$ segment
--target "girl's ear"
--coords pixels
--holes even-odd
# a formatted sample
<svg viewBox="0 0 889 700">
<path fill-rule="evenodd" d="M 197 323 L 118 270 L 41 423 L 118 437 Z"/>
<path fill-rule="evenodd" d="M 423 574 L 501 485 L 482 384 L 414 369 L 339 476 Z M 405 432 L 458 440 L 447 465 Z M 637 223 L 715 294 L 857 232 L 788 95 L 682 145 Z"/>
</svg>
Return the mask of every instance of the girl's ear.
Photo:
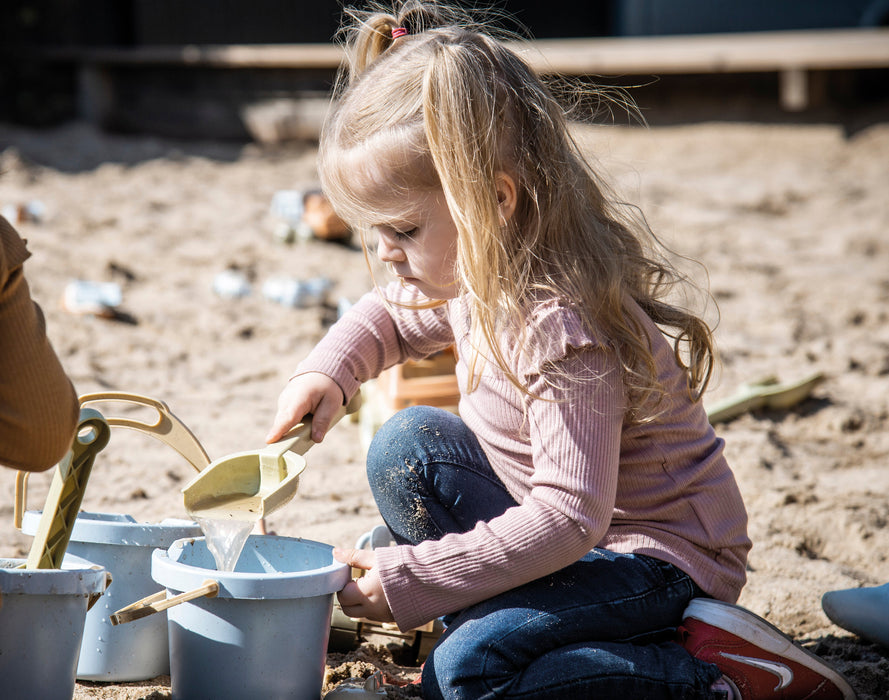
<svg viewBox="0 0 889 700">
<path fill-rule="evenodd" d="M 503 171 L 498 171 L 495 177 L 495 183 L 498 201 L 498 210 L 503 224 L 508 223 L 515 210 L 517 202 L 517 190 L 515 182 L 512 177 Z"/>
</svg>

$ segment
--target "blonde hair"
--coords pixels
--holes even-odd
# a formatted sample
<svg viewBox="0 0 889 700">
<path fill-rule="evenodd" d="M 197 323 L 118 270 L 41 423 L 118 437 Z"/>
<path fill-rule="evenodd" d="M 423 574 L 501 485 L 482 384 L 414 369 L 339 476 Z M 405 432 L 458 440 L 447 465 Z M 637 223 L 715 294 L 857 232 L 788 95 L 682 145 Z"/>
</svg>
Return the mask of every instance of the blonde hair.
<svg viewBox="0 0 889 700">
<path fill-rule="evenodd" d="M 345 31 L 348 62 L 337 93 L 337 103 L 322 133 L 319 164 L 323 188 L 340 214 L 360 230 L 381 217 L 381 207 L 391 206 L 395 215 L 402 192 L 422 190 L 443 192 L 458 232 L 457 281 L 470 306 L 470 337 L 477 356 L 468 358 L 471 391 L 486 360 L 491 358 L 517 388 L 528 394 L 504 356 L 499 336 L 510 331 L 520 347 L 528 309 L 541 294 L 570 300 L 588 330 L 601 329 L 619 358 L 630 400 L 631 421 L 650 420 L 663 396 L 647 332 L 626 307 L 630 297 L 673 339 L 677 361 L 687 369 L 689 391 L 699 398 L 712 372 L 714 349 L 710 328 L 697 316 L 664 299 L 681 275 L 663 259 L 654 256 L 655 236 L 623 206 L 616 204 L 569 134 L 566 113 L 543 82 L 516 53 L 454 9 L 435 2 L 399 1 L 392 10 L 347 11 L 353 22 Z M 507 173 L 516 183 L 518 197 L 515 211 L 506 225 L 501 218 L 497 188 L 497 173 Z M 392 39 L 395 27 L 407 29 L 408 35 Z"/>
</svg>

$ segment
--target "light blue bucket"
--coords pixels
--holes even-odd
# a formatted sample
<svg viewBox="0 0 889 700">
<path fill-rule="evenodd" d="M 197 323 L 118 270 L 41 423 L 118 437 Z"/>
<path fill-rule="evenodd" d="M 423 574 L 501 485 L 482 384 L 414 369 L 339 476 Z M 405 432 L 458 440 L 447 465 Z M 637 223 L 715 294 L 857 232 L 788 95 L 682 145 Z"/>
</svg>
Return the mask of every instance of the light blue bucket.
<svg viewBox="0 0 889 700">
<path fill-rule="evenodd" d="M 334 595 L 350 580 L 350 567 L 332 559 L 332 546 L 303 539 L 261 535 L 249 536 L 234 572 L 219 572 L 203 538 L 181 539 L 166 551 L 156 550 L 152 556 L 152 578 L 167 589 L 167 598 L 199 588 L 209 580 L 219 583 L 216 597 L 201 597 L 167 608 L 171 664 L 171 687 L 174 700 L 205 698 L 226 700 L 318 700 L 322 686 Z"/>
<path fill-rule="evenodd" d="M 86 615 L 81 652 L 76 674 L 78 679 L 96 681 L 129 681 L 146 680 L 170 673 L 166 615 L 159 614 L 122 626 L 113 626 L 110 621 L 111 613 L 157 590 L 151 576 L 151 555 L 155 548 L 166 548 L 179 538 L 200 536 L 202 530 L 196 523 L 186 520 L 168 519 L 156 524 L 137 522 L 131 515 L 88 512 L 80 512 L 74 522 L 67 552 L 104 567 L 112 575 L 112 583 L 102 598 Z M 27 511 L 22 518 L 22 533 L 30 535 L 36 533 L 42 513 L 38 511 Z"/>
<path fill-rule="evenodd" d="M 26 559 L 0 559 L 0 696 L 10 700 L 70 700 L 74 693 L 76 672 L 89 600 L 103 593 L 106 585 L 106 571 L 96 564 L 68 554 L 64 558 L 61 569 L 23 569 Z"/>
</svg>

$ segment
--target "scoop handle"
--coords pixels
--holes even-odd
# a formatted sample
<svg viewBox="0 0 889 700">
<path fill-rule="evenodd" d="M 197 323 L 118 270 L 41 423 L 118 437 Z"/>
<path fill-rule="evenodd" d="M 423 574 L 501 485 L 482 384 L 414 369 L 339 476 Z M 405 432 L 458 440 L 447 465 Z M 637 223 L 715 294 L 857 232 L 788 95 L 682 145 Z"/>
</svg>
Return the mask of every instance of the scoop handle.
<svg viewBox="0 0 889 700">
<path fill-rule="evenodd" d="M 277 458 L 282 456 L 288 451 L 292 451 L 300 455 L 304 455 L 311 446 L 315 444 L 311 438 L 312 420 L 312 415 L 307 415 L 304 420 L 295 426 L 279 440 L 266 446 L 260 450 L 260 454 L 266 456 L 273 458 Z"/>
<path fill-rule="evenodd" d="M 313 419 L 312 414 L 307 414 L 302 421 L 295 426 L 281 439 L 264 447 L 259 451 L 261 488 L 262 492 L 269 492 L 286 477 L 287 471 L 286 464 L 282 457 L 287 451 L 291 451 L 300 456 L 304 455 L 315 443 L 311 438 Z M 344 407 L 339 407 L 332 417 L 330 427 L 334 426 L 348 413 L 354 412 L 360 405 L 360 398 L 357 402 L 354 400 Z"/>
<path fill-rule="evenodd" d="M 311 431 L 313 419 L 312 414 L 307 414 L 301 422 L 297 424 L 279 440 L 266 446 L 259 453 L 273 457 L 282 456 L 286 451 L 291 451 L 302 457 L 315 443 L 311 438 Z M 359 393 L 347 406 L 339 407 L 332 417 L 330 424 L 331 428 L 342 419 L 345 415 L 353 413 L 359 409 L 361 402 Z"/>
<path fill-rule="evenodd" d="M 281 439 L 262 448 L 259 452 L 261 487 L 262 492 L 269 492 L 287 476 L 287 468 L 283 456 L 286 452 L 291 451 L 300 456 L 304 455 L 315 443 L 311 438 L 313 418 L 310 413 L 300 423 L 295 426 Z M 345 408 L 339 408 L 331 420 L 331 427 L 345 415 Z"/>
</svg>

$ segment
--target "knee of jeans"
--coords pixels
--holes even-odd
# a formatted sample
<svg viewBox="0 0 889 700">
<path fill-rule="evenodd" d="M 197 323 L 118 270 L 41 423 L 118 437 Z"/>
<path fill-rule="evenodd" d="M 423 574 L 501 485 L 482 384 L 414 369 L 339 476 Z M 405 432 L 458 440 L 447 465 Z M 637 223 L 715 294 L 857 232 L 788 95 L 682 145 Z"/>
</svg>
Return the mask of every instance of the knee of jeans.
<svg viewBox="0 0 889 700">
<path fill-rule="evenodd" d="M 368 449 L 366 461 L 366 466 L 368 478 L 371 485 L 382 481 L 389 482 L 407 467 L 407 462 L 412 457 L 414 440 L 411 435 L 416 431 L 410 427 L 416 422 L 410 417 L 411 409 L 405 409 L 386 421 L 376 433 L 373 438 Z"/>
<path fill-rule="evenodd" d="M 391 479 L 400 468 L 410 470 L 410 464 L 427 451 L 429 436 L 435 433 L 434 427 L 442 420 L 452 419 L 453 415 L 441 409 L 425 406 L 412 406 L 398 412 L 384 423 L 374 436 L 369 447 L 367 457 L 367 468 L 368 476 L 372 483 L 378 478 Z"/>
<path fill-rule="evenodd" d="M 516 677 L 519 669 L 500 644 L 488 638 L 484 621 L 478 620 L 464 623 L 442 638 L 429 655 L 423 669 L 423 688 L 425 693 L 428 685 L 435 685 L 445 698 L 478 698 L 495 690 L 498 697 Z"/>
</svg>

